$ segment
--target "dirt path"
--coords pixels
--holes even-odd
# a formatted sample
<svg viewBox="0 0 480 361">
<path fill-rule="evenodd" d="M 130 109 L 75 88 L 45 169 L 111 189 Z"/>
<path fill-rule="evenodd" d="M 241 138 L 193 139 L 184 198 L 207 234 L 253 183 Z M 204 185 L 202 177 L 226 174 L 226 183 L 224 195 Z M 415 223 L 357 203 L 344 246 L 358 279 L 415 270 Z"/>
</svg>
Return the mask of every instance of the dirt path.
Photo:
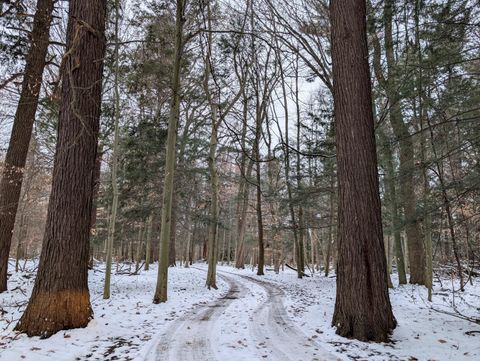
<svg viewBox="0 0 480 361">
<path fill-rule="evenodd" d="M 228 283 L 229 289 L 226 295 L 213 303 L 199 306 L 192 312 L 175 321 L 162 338 L 156 349 L 156 359 L 164 361 L 204 361 L 217 360 L 245 361 L 258 360 L 287 361 L 337 360 L 312 339 L 308 337 L 290 321 L 282 301 L 283 291 L 271 283 L 252 278 L 222 271 L 218 275 Z"/>
</svg>

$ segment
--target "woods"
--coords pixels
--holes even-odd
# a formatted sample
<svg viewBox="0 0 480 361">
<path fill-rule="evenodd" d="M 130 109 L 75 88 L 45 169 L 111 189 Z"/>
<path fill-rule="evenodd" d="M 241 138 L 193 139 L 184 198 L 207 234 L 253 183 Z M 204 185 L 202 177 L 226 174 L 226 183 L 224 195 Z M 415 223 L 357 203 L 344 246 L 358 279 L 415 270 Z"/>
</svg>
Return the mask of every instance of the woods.
<svg viewBox="0 0 480 361">
<path fill-rule="evenodd" d="M 432 313 L 438 299 L 453 301 L 442 313 L 478 325 L 470 299 L 478 293 L 480 143 L 479 138 L 480 7 L 473 0 L 431 1 L 248 0 L 238 3 L 186 0 L 165 1 L 109 0 L 36 1 L 35 5 L 25 1 L 3 1 L 0 10 L 0 94 L 0 293 L 5 298 L 23 285 L 9 286 L 33 263 L 32 290 L 5 329 L 47 338 L 62 330 L 91 327 L 95 306 L 96 279 L 102 275 L 101 298 L 111 303 L 126 295 L 118 276 L 155 283 L 143 290 L 158 308 L 168 310 L 185 287 L 177 275 L 197 274 L 208 293 L 202 295 L 222 309 L 261 286 L 271 299 L 268 312 L 310 312 L 322 311 L 338 339 L 395 343 L 406 312 L 397 301 L 413 289 Z M 332 304 L 322 304 L 320 292 L 304 305 L 301 297 L 334 282 Z M 323 359 L 340 353 L 318 344 Z M 192 321 L 216 319 L 200 309 Z M 280 357 L 281 351 L 272 350 L 268 357 Z M 197 297 L 185 291 L 185 300 Z M 443 318 L 434 313 L 428 320 Z"/>
</svg>

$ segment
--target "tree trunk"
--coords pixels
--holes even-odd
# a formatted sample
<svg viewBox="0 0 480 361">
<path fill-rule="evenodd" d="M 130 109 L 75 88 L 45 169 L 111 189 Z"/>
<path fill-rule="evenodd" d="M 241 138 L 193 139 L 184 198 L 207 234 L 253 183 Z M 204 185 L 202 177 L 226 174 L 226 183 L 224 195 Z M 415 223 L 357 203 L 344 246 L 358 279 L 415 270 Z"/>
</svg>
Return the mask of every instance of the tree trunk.
<svg viewBox="0 0 480 361">
<path fill-rule="evenodd" d="M 140 263 L 143 257 L 143 240 L 144 236 L 145 224 L 144 223 L 140 223 L 139 233 L 138 237 L 137 246 L 135 257 L 135 261 L 136 265 L 135 269 L 135 273 L 138 273 L 140 269 Z"/>
<path fill-rule="evenodd" d="M 145 271 L 148 271 L 151 261 L 151 250 L 152 238 L 151 240 L 152 235 L 153 219 L 153 215 L 151 214 L 148 219 L 147 224 L 147 229 L 146 244 L 145 267 Z"/>
<path fill-rule="evenodd" d="M 298 237 L 298 261 L 297 266 L 298 270 L 304 273 L 305 269 L 305 248 L 304 243 L 305 233 L 305 229 L 304 212 L 301 203 L 298 209 L 298 224 L 299 228 Z M 297 147 L 300 151 L 301 145 L 301 114 L 299 94 L 298 73 L 298 52 L 297 54 L 296 60 L 295 75 L 295 98 L 297 121 L 296 127 L 297 129 Z M 297 152 L 296 176 L 297 186 L 297 198 L 300 197 L 302 187 L 301 176 L 301 159 L 300 152 Z"/>
<path fill-rule="evenodd" d="M 95 162 L 94 178 L 93 203 L 92 208 L 90 226 L 90 232 L 91 236 L 95 237 L 97 233 L 96 231 L 97 213 L 98 199 L 98 195 L 100 187 L 101 165 L 102 164 L 103 148 L 101 144 L 100 144 L 97 151 L 96 164 Z M 88 268 L 93 270 L 94 261 L 94 257 L 93 240 L 90 236 L 89 249 L 89 253 Z"/>
<path fill-rule="evenodd" d="M 217 109 L 216 105 L 212 105 L 212 126 L 209 150 L 208 165 L 210 174 L 211 196 L 208 243 L 208 268 L 206 284 L 209 290 L 211 288 L 217 289 L 216 282 L 217 245 L 217 235 L 219 208 L 219 190 L 218 177 L 216 165 L 217 143 L 217 127 L 219 123 L 217 119 Z"/>
<path fill-rule="evenodd" d="M 171 226 L 171 229 L 169 243 L 169 253 L 168 257 L 169 261 L 169 267 L 172 267 L 176 266 L 176 234 L 177 212 L 177 195 L 174 191 L 172 202 Z"/>
<path fill-rule="evenodd" d="M 192 237 L 191 224 L 191 216 L 187 214 L 187 240 L 185 252 L 185 259 L 184 266 L 185 268 L 189 268 L 190 264 L 191 254 L 191 241 Z"/>
<path fill-rule="evenodd" d="M 324 251 L 324 268 L 325 266 L 324 273 L 325 277 L 328 277 L 330 269 L 330 264 L 331 252 L 333 241 L 334 227 L 333 229 L 334 221 L 334 187 L 335 183 L 334 174 L 332 173 L 330 181 L 330 190 L 331 190 L 329 202 L 330 203 L 329 208 L 329 214 L 328 237 Z"/>
<path fill-rule="evenodd" d="M 389 205 L 391 217 L 390 222 L 391 231 L 395 250 L 395 261 L 399 278 L 399 284 L 402 285 L 407 283 L 404 257 L 402 248 L 402 244 L 400 232 L 401 224 L 400 217 L 398 213 L 398 204 L 395 181 L 395 174 L 393 160 L 393 153 L 389 141 L 384 134 L 380 130 L 380 136 L 383 141 L 383 147 L 385 159 L 385 186 L 386 192 L 389 196 Z"/>
<path fill-rule="evenodd" d="M 38 271 L 31 297 L 26 310 L 16 327 L 18 331 L 25 332 L 30 336 L 48 337 L 60 330 L 86 326 L 93 316 L 90 304 L 87 278 L 88 274 L 87 265 L 88 258 L 94 172 L 98 139 L 102 84 L 103 62 L 105 51 L 105 33 L 106 1 L 71 0 L 69 6 L 69 19 L 67 31 L 67 49 L 62 88 L 61 106 L 59 115 L 58 134 L 53 173 L 53 181 L 49 204 L 45 233 Z"/>
<path fill-rule="evenodd" d="M 262 207 L 261 175 L 260 152 L 260 145 L 262 122 L 262 117 L 257 113 L 257 119 L 256 132 L 255 143 L 256 165 L 256 209 L 257 217 L 258 239 L 258 264 L 257 275 L 264 275 L 264 264 L 265 260 L 264 243 L 264 232 L 263 228 Z"/>
<path fill-rule="evenodd" d="M 165 175 L 163 195 L 163 204 L 161 216 L 159 263 L 157 283 L 153 303 L 167 302 L 168 271 L 169 259 L 169 246 L 171 227 L 171 220 L 172 200 L 174 189 L 174 184 L 173 184 L 175 167 L 176 145 L 176 135 L 178 122 L 180 111 L 180 93 L 181 87 L 180 80 L 181 66 L 183 50 L 183 40 L 184 12 L 185 0 L 177 0 L 175 35 L 175 52 L 172 83 L 172 100 L 169 118 L 166 155 Z"/>
<path fill-rule="evenodd" d="M 248 163 L 246 173 L 242 174 L 241 177 L 246 179 L 242 179 L 241 181 L 239 193 L 239 203 L 240 203 L 238 208 L 240 212 L 238 216 L 237 230 L 238 234 L 235 267 L 239 269 L 243 269 L 245 264 L 245 248 L 244 241 L 246 230 L 246 226 L 247 212 L 249 203 L 250 189 L 250 184 L 249 182 L 253 168 L 253 161 L 249 160 Z"/>
<path fill-rule="evenodd" d="M 49 40 L 49 35 L 54 5 L 54 0 L 38 0 L 31 33 L 31 43 L 27 56 L 21 93 L 13 124 L 9 145 L 6 155 L 4 168 L 0 185 L 0 292 L 7 290 L 7 279 L 8 261 L 12 237 L 21 190 L 25 165 L 38 103 Z"/>
<path fill-rule="evenodd" d="M 388 291 L 381 214 L 374 128 L 366 30 L 366 5 L 365 1 L 349 0 L 331 0 L 332 50 L 336 131 L 338 187 L 339 202 L 338 215 L 338 235 L 337 242 L 338 250 L 336 303 L 332 323 L 337 329 L 337 334 L 365 341 L 386 341 L 389 334 L 396 324 L 391 308 Z"/>
<path fill-rule="evenodd" d="M 425 252 L 419 225 L 417 218 L 414 174 L 415 168 L 413 141 L 407 126 L 404 122 L 400 106 L 400 101 L 395 79 L 395 66 L 393 42 L 392 27 L 392 23 L 394 0 L 387 0 L 385 3 L 385 44 L 388 73 L 387 83 L 385 87 L 390 103 L 390 121 L 395 135 L 399 141 L 400 151 L 400 190 L 404 210 L 405 220 L 405 227 L 410 258 L 410 283 L 417 284 L 425 284 Z"/>
<path fill-rule="evenodd" d="M 111 181 L 113 196 L 111 210 L 110 222 L 108 228 L 106 256 L 106 265 L 103 298 L 106 299 L 110 299 L 110 283 L 111 277 L 112 255 L 115 236 L 116 218 L 118 206 L 119 191 L 118 188 L 117 177 L 119 149 L 119 131 L 120 109 L 119 75 L 119 31 L 120 9 L 119 0 L 115 0 L 115 27 L 114 70 L 114 141 L 112 153 L 112 166 Z"/>
<path fill-rule="evenodd" d="M 280 140 L 283 146 L 282 148 L 285 156 L 285 180 L 287 189 L 289 213 L 292 225 L 294 240 L 294 250 L 295 260 L 297 264 L 297 278 L 303 278 L 303 271 L 298 266 L 300 262 L 298 249 L 299 245 L 297 224 L 293 204 L 292 188 L 290 178 L 290 160 L 289 137 L 289 114 L 285 76 L 282 62 L 279 62 L 279 68 L 280 80 L 282 87 L 282 92 L 284 112 L 285 130 L 285 137 L 283 137 L 281 128 L 279 127 Z M 277 48 L 279 48 L 277 40 Z"/>
<path fill-rule="evenodd" d="M 245 220 L 248 204 L 249 186 L 248 179 L 250 178 L 253 164 L 249 159 L 247 166 L 246 145 L 246 138 L 248 115 L 248 98 L 244 91 L 243 98 L 243 120 L 241 137 L 240 176 L 238 193 L 237 198 L 237 207 L 236 211 L 237 215 L 237 236 L 235 244 L 235 267 L 238 269 L 244 269 L 244 239 L 246 223 Z"/>
</svg>

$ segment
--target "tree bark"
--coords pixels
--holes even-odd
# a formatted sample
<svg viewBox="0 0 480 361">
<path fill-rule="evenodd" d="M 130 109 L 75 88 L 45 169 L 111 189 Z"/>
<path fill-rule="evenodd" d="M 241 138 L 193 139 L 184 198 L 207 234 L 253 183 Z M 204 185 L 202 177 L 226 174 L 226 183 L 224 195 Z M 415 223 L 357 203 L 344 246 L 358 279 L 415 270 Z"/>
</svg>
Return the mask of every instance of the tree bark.
<svg viewBox="0 0 480 361">
<path fill-rule="evenodd" d="M 16 326 L 16 330 L 26 333 L 30 336 L 48 337 L 60 330 L 86 326 L 93 316 L 89 298 L 87 263 L 88 259 L 94 173 L 98 139 L 105 41 L 106 0 L 71 0 L 69 6 L 69 18 L 67 30 L 67 50 L 62 85 L 62 94 L 58 128 L 58 138 L 55 155 L 52 190 L 50 197 L 45 233 L 38 271 L 31 297 L 25 312 Z"/>
<path fill-rule="evenodd" d="M 298 237 L 298 260 L 297 269 L 304 273 L 305 269 L 305 245 L 304 247 L 305 230 L 304 211 L 301 203 L 298 208 L 298 224 L 299 228 Z M 295 76 L 295 98 L 297 121 L 296 127 L 297 129 L 297 147 L 300 151 L 301 135 L 301 114 L 299 94 L 299 90 L 298 77 L 299 79 L 298 69 L 299 65 L 298 64 L 298 52 L 296 59 Z M 301 174 L 301 159 L 300 152 L 297 152 L 296 176 L 297 186 L 297 198 L 300 197 L 302 187 Z"/>
<path fill-rule="evenodd" d="M 119 149 L 119 127 L 120 113 L 119 70 L 119 32 L 120 10 L 120 5 L 119 0 L 115 0 L 115 36 L 114 59 L 114 141 L 112 153 L 112 163 L 111 182 L 113 195 L 112 202 L 110 220 L 108 227 L 108 231 L 106 253 L 106 265 L 103 298 L 108 300 L 110 297 L 110 285 L 111 277 L 112 255 L 115 236 L 116 220 L 118 205 L 119 192 L 117 180 Z"/>
<path fill-rule="evenodd" d="M 241 174 L 241 178 L 240 183 L 238 200 L 239 204 L 237 208 L 238 219 L 237 222 L 237 230 L 238 234 L 236 251 L 235 258 L 236 256 L 235 267 L 238 269 L 244 269 L 245 265 L 245 248 L 244 241 L 246 230 L 246 222 L 247 214 L 250 192 L 250 186 L 249 182 L 253 168 L 253 161 L 249 160 L 248 161 L 246 172 Z M 245 168 L 242 169 L 241 172 L 245 172 Z"/>
<path fill-rule="evenodd" d="M 151 261 L 151 252 L 152 238 L 151 240 L 152 234 L 153 220 L 153 216 L 152 214 L 148 217 L 147 226 L 146 245 L 146 249 L 145 254 L 146 252 L 145 259 L 145 271 L 148 271 Z"/>
<path fill-rule="evenodd" d="M 288 204 L 294 239 L 294 250 L 295 260 L 297 264 L 297 277 L 301 279 L 303 277 L 303 273 L 299 266 L 300 262 L 298 248 L 299 250 L 299 244 L 298 227 L 293 204 L 292 187 L 290 177 L 290 160 L 289 137 L 289 114 L 285 76 L 282 63 L 280 60 L 279 65 L 280 80 L 282 87 L 282 93 L 284 112 L 285 132 L 285 136 L 283 137 L 281 129 L 279 125 L 279 132 L 285 159 L 284 163 L 286 188 L 287 188 Z M 277 38 L 276 40 L 276 48 L 280 50 Z"/>
<path fill-rule="evenodd" d="M 169 253 L 168 257 L 169 261 L 169 267 L 173 267 L 176 266 L 176 235 L 177 213 L 177 195 L 174 191 L 172 202 L 171 226 L 171 227 L 169 243 Z"/>
<path fill-rule="evenodd" d="M 211 288 L 217 289 L 216 282 L 217 245 L 219 206 L 219 184 L 216 164 L 217 144 L 217 135 L 219 122 L 217 118 L 217 106 L 212 104 L 212 125 L 209 150 L 208 165 L 210 174 L 211 196 L 210 213 L 208 239 L 208 268 L 206 284 L 209 290 Z"/>
<path fill-rule="evenodd" d="M 157 283 L 153 303 L 167 302 L 168 271 L 169 259 L 169 246 L 171 227 L 171 222 L 172 200 L 174 188 L 173 182 L 174 178 L 176 149 L 176 137 L 178 122 L 180 111 L 180 93 L 181 87 L 180 80 L 181 66 L 183 50 L 183 35 L 185 0 L 177 0 L 175 35 L 175 51 L 172 84 L 172 96 L 167 139 L 165 174 L 161 220 L 159 263 Z"/>
<path fill-rule="evenodd" d="M 89 253 L 88 268 L 93 270 L 94 260 L 94 251 L 92 235 L 94 238 L 97 234 L 96 230 L 97 214 L 98 201 L 98 197 L 100 186 L 101 168 L 103 153 L 103 148 L 100 143 L 97 152 L 95 167 L 94 172 L 94 180 L 93 201 L 90 224 L 90 233 L 91 235 L 89 245 Z"/>
<path fill-rule="evenodd" d="M 414 174 L 415 170 L 414 149 L 413 141 L 407 126 L 404 122 L 400 106 L 400 101 L 395 79 L 395 66 L 393 42 L 392 27 L 392 21 L 394 5 L 394 0 L 386 0 L 385 5 L 384 17 L 385 19 L 385 44 L 388 73 L 388 77 L 385 87 L 390 104 L 390 121 L 395 135 L 399 141 L 400 151 L 400 191 L 405 219 L 405 227 L 410 263 L 410 283 L 415 284 L 425 284 L 425 252 L 416 210 L 417 198 L 415 194 L 415 187 Z"/>
<path fill-rule="evenodd" d="M 395 261 L 399 278 L 399 284 L 402 285 L 407 283 L 405 264 L 400 231 L 401 231 L 401 222 L 398 207 L 397 188 L 395 182 L 395 171 L 393 159 L 393 152 L 390 141 L 384 131 L 381 128 L 377 130 L 383 153 L 385 176 L 384 180 L 385 188 L 385 201 L 389 210 L 390 215 L 389 224 L 390 232 L 393 237 L 393 243 L 395 251 Z"/>
<path fill-rule="evenodd" d="M 4 168 L 0 185 L 0 292 L 7 290 L 7 279 L 8 261 L 18 205 L 22 187 L 23 175 L 25 165 L 38 103 L 49 40 L 49 35 L 54 5 L 54 0 L 38 0 L 31 33 L 31 44 L 27 55 L 20 97 L 14 120 L 8 149 L 6 155 Z"/>
<path fill-rule="evenodd" d="M 263 116 L 261 115 L 261 111 L 257 110 L 255 145 L 254 146 L 256 158 L 256 204 L 258 239 L 258 264 L 257 275 L 264 275 L 265 252 L 264 247 L 264 231 L 263 227 L 262 206 L 261 174 L 260 153 L 260 145 L 262 124 Z M 257 101 L 257 107 L 259 106 Z"/>
<path fill-rule="evenodd" d="M 339 204 L 338 213 L 338 235 L 337 242 L 338 250 L 336 303 L 332 323 L 337 329 L 337 334 L 365 341 L 386 341 L 389 334 L 396 324 L 391 308 L 388 291 L 380 202 L 370 78 L 366 30 L 366 1 L 350 0 L 332 0 L 330 7 L 331 13 L 332 51 L 334 86 L 334 107 L 336 126 L 337 163 Z"/>
<path fill-rule="evenodd" d="M 325 243 L 324 252 L 324 273 L 325 277 L 328 277 L 330 269 L 330 264 L 331 252 L 333 241 L 334 227 L 333 229 L 334 221 L 334 189 L 335 183 L 334 174 L 332 173 L 330 181 L 330 188 L 331 192 L 329 198 L 329 217 L 328 234 L 328 238 Z"/>
</svg>

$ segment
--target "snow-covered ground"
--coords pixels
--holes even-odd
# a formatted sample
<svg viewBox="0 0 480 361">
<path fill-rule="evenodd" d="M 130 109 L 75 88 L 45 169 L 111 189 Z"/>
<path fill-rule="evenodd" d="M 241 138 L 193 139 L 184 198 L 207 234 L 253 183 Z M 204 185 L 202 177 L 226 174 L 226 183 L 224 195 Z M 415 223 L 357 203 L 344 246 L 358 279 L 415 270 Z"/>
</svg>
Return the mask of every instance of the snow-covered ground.
<svg viewBox="0 0 480 361">
<path fill-rule="evenodd" d="M 61 332 L 46 340 L 16 334 L 12 329 L 24 308 L 33 284 L 32 272 L 12 273 L 8 292 L 0 294 L 0 360 L 169 360 L 173 361 L 196 360 L 248 361 L 253 360 L 416 360 L 480 360 L 480 325 L 441 312 L 454 313 L 451 286 L 447 281 L 435 285 L 433 303 L 428 303 L 425 288 L 410 285 L 394 288 L 390 293 L 398 325 L 392 336 L 392 341 L 386 344 L 364 343 L 338 337 L 330 325 L 335 301 L 335 278 L 318 275 L 298 280 L 294 271 L 286 270 L 277 275 L 270 271 L 263 277 L 258 277 L 251 269 L 239 270 L 226 266 L 218 266 L 218 291 L 205 289 L 206 264 L 197 264 L 188 269 L 180 267 L 171 268 L 169 275 L 169 302 L 157 306 L 151 303 L 156 280 L 156 267 L 139 275 L 114 275 L 112 283 L 112 299 L 102 300 L 103 280 L 102 266 L 96 266 L 97 271 L 90 271 L 90 289 L 95 318 L 86 328 Z M 480 281 L 475 279 L 473 285 L 467 285 L 464 294 L 455 293 L 455 308 L 464 315 L 480 318 Z M 30 263 L 27 268 L 34 269 Z"/>
<path fill-rule="evenodd" d="M 335 280 L 333 276 L 327 278 L 317 273 L 312 277 L 299 280 L 293 271 L 287 269 L 278 275 L 269 271 L 264 278 L 285 291 L 286 298 L 284 302 L 289 316 L 308 337 L 314 339 L 340 359 L 355 360 L 480 360 L 480 325 L 444 313 L 455 313 L 452 304 L 462 314 L 480 320 L 480 282 L 478 278 L 473 280 L 473 285 L 467 284 L 464 293 L 451 293 L 451 280 L 442 280 L 442 285 L 437 281 L 435 282 L 432 303 L 428 302 L 426 288 L 412 285 L 406 285 L 392 289 L 390 294 L 393 310 L 398 324 L 391 338 L 392 342 L 383 344 L 361 342 L 347 339 L 337 336 L 331 324 L 335 300 Z M 236 273 L 252 276 L 251 270 L 236 271 Z M 398 284 L 397 279 L 393 278 L 394 285 Z M 220 266 L 220 271 L 225 269 Z"/>
<path fill-rule="evenodd" d="M 56 360 L 127 360 L 142 359 L 144 354 L 158 343 L 158 338 L 168 325 L 199 304 L 203 304 L 221 297 L 227 290 L 227 284 L 219 278 L 217 285 L 220 289 L 210 291 L 205 288 L 206 272 L 196 269 L 179 267 L 171 268 L 169 275 L 169 301 L 164 304 L 153 304 L 152 300 L 156 284 L 157 269 L 156 265 L 152 265 L 150 270 L 134 276 L 112 274 L 111 297 L 108 301 L 103 299 L 103 290 L 104 272 L 98 271 L 89 271 L 89 286 L 94 318 L 85 329 L 62 331 L 45 340 L 41 340 L 37 337 L 29 338 L 23 334 L 19 335 L 12 330 L 24 309 L 34 281 L 33 274 L 29 272 L 15 273 L 13 269 L 9 284 L 9 291 L 0 294 L 0 361 L 29 360 L 33 361 Z M 28 264 L 27 269 L 34 270 L 34 265 Z M 94 267 L 103 270 L 103 265 Z M 3 314 L 2 309 L 7 312 Z"/>
</svg>

